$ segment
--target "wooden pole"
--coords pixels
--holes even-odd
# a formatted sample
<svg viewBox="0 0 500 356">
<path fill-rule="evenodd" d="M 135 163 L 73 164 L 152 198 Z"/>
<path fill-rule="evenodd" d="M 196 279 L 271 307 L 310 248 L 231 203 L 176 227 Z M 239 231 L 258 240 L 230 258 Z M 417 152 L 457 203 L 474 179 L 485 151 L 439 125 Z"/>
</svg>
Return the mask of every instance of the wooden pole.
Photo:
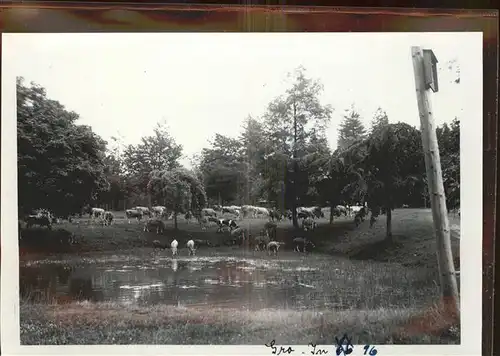
<svg viewBox="0 0 500 356">
<path fill-rule="evenodd" d="M 444 309 L 448 312 L 458 316 L 460 311 L 458 291 L 456 277 L 451 248 L 450 232 L 442 174 L 438 144 L 429 91 L 426 87 L 425 76 L 425 67 L 424 54 L 421 47 L 412 47 L 411 49 L 414 71 L 417 100 L 421 125 L 421 134 L 427 175 L 429 196 L 430 200 L 437 245 L 437 255 L 440 277 L 440 282 Z"/>
</svg>

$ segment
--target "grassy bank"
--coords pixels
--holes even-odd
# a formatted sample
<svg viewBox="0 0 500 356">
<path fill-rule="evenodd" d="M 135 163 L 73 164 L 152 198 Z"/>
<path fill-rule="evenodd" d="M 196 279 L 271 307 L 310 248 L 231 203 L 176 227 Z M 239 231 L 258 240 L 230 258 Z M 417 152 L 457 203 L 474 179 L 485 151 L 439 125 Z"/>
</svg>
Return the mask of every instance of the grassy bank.
<svg viewBox="0 0 500 356">
<path fill-rule="evenodd" d="M 288 220 L 278 223 L 277 240 L 287 243 L 282 249 L 293 249 L 293 237 L 304 236 L 312 240 L 317 246 L 316 252 L 342 255 L 355 259 L 402 263 L 408 266 L 425 266 L 436 267 L 436 247 L 431 213 L 430 209 L 398 209 L 393 212 L 393 241 L 385 240 L 385 216 L 381 216 L 373 228 L 369 228 L 368 220 L 356 228 L 352 219 L 342 217 L 329 224 L 326 219 L 319 220 L 317 230 L 306 232 L 294 229 Z M 195 222 L 187 223 L 180 217 L 178 230 L 174 230 L 172 221 L 167 222 L 167 229 L 161 236 L 153 232 L 143 232 L 143 223 L 133 221 L 129 225 L 121 212 L 117 212 L 113 226 L 103 226 L 89 223 L 87 219 L 82 219 L 77 223 L 65 223 L 57 225 L 57 229 L 65 230 L 74 236 L 76 244 L 67 247 L 64 251 L 71 252 L 108 251 L 125 250 L 141 247 L 151 247 L 153 239 L 169 245 L 173 238 L 177 238 L 182 248 L 189 239 L 203 239 L 222 246 L 227 236 L 216 232 L 216 226 L 203 231 Z M 265 219 L 246 219 L 238 223 L 248 229 L 251 234 L 257 235 L 265 223 Z M 457 268 L 459 264 L 459 230 L 452 228 L 452 248 Z M 21 255 L 37 252 L 37 247 L 21 246 Z M 450 225 L 455 226 L 460 223 L 458 218 L 450 215 Z"/>
<path fill-rule="evenodd" d="M 335 336 L 340 337 L 346 332 L 352 338 L 353 344 L 412 344 L 459 343 L 459 331 L 454 320 L 444 317 L 434 308 L 423 310 L 381 308 L 374 310 L 317 311 L 269 310 L 250 311 L 238 309 L 219 309 L 211 307 L 186 308 L 161 305 L 144 307 L 111 303 L 74 303 L 65 305 L 40 305 L 22 304 L 21 309 L 21 340 L 23 344 L 199 344 L 250 344 L 261 345 L 275 338 L 277 344 L 334 344 Z"/>
<path fill-rule="evenodd" d="M 262 344 L 274 338 L 278 344 L 329 344 L 346 332 L 355 344 L 428 344 L 459 343 L 458 318 L 443 314 L 433 305 L 438 299 L 436 249 L 430 209 L 399 209 L 393 213 L 393 240 L 385 240 L 385 216 L 370 229 L 367 221 L 356 229 L 351 219 L 339 218 L 331 225 L 323 219 L 315 232 L 296 231 L 288 220 L 279 224 L 276 238 L 286 244 L 278 259 L 295 257 L 290 242 L 296 236 L 305 236 L 314 241 L 317 247 L 312 255 L 305 258 L 320 271 L 313 281 L 304 281 L 315 286 L 310 295 L 305 294 L 305 299 L 323 298 L 321 293 L 335 290 L 341 303 L 304 311 L 287 309 L 251 311 L 245 309 L 245 304 L 221 309 L 211 305 L 204 307 L 176 307 L 165 305 L 142 306 L 110 303 L 79 303 L 69 298 L 65 303 L 49 301 L 21 304 L 21 344 Z M 219 244 L 225 236 L 216 232 L 215 226 L 203 232 L 197 224 L 181 221 L 177 232 L 170 226 L 163 235 L 142 232 L 143 224 L 129 223 L 119 217 L 114 225 L 106 227 L 88 224 L 85 220 L 76 225 L 67 223 L 60 226 L 75 236 L 78 243 L 72 246 L 73 252 L 110 251 L 125 254 L 140 247 L 148 247 L 156 239 L 168 244 L 175 237 L 183 247 L 188 238 L 206 239 Z M 245 257 L 244 250 L 224 247 L 200 250 L 200 255 L 216 255 Z M 450 215 L 452 227 L 452 246 L 456 268 L 459 269 L 459 245 L 457 219 Z M 265 221 L 248 219 L 240 223 L 255 234 L 262 228 Z M 188 255 L 182 249 L 180 255 Z M 262 259 L 271 259 L 263 254 Z"/>
</svg>

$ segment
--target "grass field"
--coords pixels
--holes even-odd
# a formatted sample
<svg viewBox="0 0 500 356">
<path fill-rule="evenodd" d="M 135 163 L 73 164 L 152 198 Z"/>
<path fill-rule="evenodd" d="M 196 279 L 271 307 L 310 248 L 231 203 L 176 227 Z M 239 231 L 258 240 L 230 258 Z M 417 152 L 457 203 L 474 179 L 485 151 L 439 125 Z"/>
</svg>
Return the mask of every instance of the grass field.
<svg viewBox="0 0 500 356">
<path fill-rule="evenodd" d="M 371 230 L 367 221 L 356 229 L 351 219 L 339 218 L 330 226 L 326 220 L 321 221 L 316 231 L 307 233 L 295 231 L 288 220 L 279 224 L 277 239 L 286 243 L 285 249 L 279 258 L 293 254 L 289 242 L 296 236 L 307 236 L 316 243 L 316 250 L 306 259 L 314 259 L 316 255 L 323 271 L 320 283 L 327 289 L 339 288 L 345 305 L 340 309 L 335 307 L 310 310 L 274 309 L 251 311 L 240 308 L 148 306 L 118 303 L 34 303 L 21 301 L 21 339 L 24 344 L 263 344 L 271 334 L 278 343 L 303 344 L 314 342 L 319 344 L 332 343 L 335 337 L 347 332 L 355 343 L 385 344 L 390 343 L 424 344 L 459 343 L 459 319 L 455 316 L 443 315 L 434 304 L 439 300 L 439 291 L 436 284 L 437 268 L 435 244 L 430 209 L 399 209 L 393 213 L 393 242 L 385 242 L 385 220 L 383 216 Z M 223 235 L 215 232 L 215 227 L 203 232 L 197 224 L 180 221 L 178 231 L 168 228 L 164 235 L 142 232 L 143 225 L 135 222 L 129 224 L 119 215 L 115 224 L 108 227 L 87 224 L 85 220 L 77 224 L 63 224 L 59 227 L 72 231 L 77 238 L 76 252 L 115 251 L 146 248 L 155 239 L 168 243 L 175 237 L 182 247 L 188 238 L 208 239 L 216 243 L 222 241 Z M 459 230 L 457 218 L 451 216 L 453 252 L 456 268 L 459 269 Z M 240 222 L 254 234 L 261 229 L 265 221 L 248 219 Z M 358 263 L 342 263 L 342 279 L 333 276 L 329 269 L 342 258 Z M 225 254 L 233 253 L 243 257 L 245 252 L 224 247 L 210 249 Z M 23 249 L 22 260 L 36 258 L 35 252 Z M 409 289 L 411 297 L 397 302 L 399 293 L 406 296 Z M 379 297 L 391 292 L 393 296 L 385 301 Z M 365 302 L 360 308 L 360 299 Z M 340 287 L 350 285 L 350 289 Z"/>
</svg>

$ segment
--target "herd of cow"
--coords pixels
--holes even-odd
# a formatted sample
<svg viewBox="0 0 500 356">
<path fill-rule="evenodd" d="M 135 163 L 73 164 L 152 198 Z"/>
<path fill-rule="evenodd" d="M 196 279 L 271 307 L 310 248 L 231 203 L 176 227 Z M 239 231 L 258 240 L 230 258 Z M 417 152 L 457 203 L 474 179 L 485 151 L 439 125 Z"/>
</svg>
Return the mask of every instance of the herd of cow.
<svg viewBox="0 0 500 356">
<path fill-rule="evenodd" d="M 231 237 L 225 241 L 233 245 L 246 245 L 258 251 L 264 250 L 271 254 L 277 255 L 279 248 L 284 244 L 276 239 L 277 222 L 287 218 L 292 220 L 292 213 L 289 209 L 283 213 L 276 209 L 248 205 L 234 206 L 213 206 L 209 208 L 204 208 L 196 214 L 189 212 L 184 213 L 184 218 L 188 223 L 193 217 L 197 220 L 202 230 L 214 225 L 218 227 L 216 233 L 226 233 Z M 133 218 L 139 223 L 146 217 L 143 231 L 148 232 L 155 229 L 157 234 L 162 234 L 166 229 L 165 220 L 173 219 L 174 213 L 168 211 L 165 206 L 144 207 L 138 206 L 124 211 L 129 224 Z M 325 217 L 325 208 L 315 207 L 298 207 L 297 212 L 297 217 L 301 222 L 301 228 L 305 231 L 316 229 L 316 219 Z M 337 205 L 333 211 L 333 215 L 338 217 L 342 215 L 349 216 L 353 215 L 356 225 L 363 221 L 369 209 L 365 206 L 347 206 Z M 33 214 L 26 217 L 27 228 L 36 225 L 49 227 L 58 220 L 49 211 L 42 209 Z M 89 207 L 83 211 L 89 214 L 89 223 L 100 222 L 105 226 L 112 225 L 114 218 L 114 214 L 101 208 Z M 252 219 L 263 218 L 269 219 L 257 236 L 252 236 L 247 229 L 237 223 L 244 218 Z M 295 252 L 304 252 L 308 249 L 315 247 L 311 241 L 302 237 L 297 237 L 293 240 Z M 190 254 L 194 254 L 198 246 L 203 245 L 210 246 L 210 242 L 202 240 L 189 240 L 186 246 Z M 174 239 L 170 246 L 162 245 L 157 239 L 153 243 L 154 248 L 170 248 L 173 255 L 177 255 L 178 242 Z M 371 226 L 375 220 L 377 214 L 372 211 Z M 232 218 L 222 217 L 232 214 Z"/>
</svg>

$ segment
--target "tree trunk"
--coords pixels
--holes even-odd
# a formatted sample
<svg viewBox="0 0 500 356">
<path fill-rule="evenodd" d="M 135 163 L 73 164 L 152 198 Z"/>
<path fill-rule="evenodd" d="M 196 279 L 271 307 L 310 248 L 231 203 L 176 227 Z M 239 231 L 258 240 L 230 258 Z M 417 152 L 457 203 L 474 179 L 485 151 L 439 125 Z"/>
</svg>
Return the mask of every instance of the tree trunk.
<svg viewBox="0 0 500 356">
<path fill-rule="evenodd" d="M 294 122 L 294 134 L 293 157 L 293 179 L 292 202 L 292 218 L 294 228 L 299 228 L 297 217 L 297 194 L 296 187 L 298 171 L 297 154 L 297 124 L 296 111 L 296 107 L 295 102 L 293 106 L 294 112 L 293 116 Z"/>
<path fill-rule="evenodd" d="M 333 224 L 334 218 L 334 211 L 335 205 L 333 201 L 330 204 L 330 212 L 329 223 L 332 224 Z"/>
<path fill-rule="evenodd" d="M 386 207 L 386 240 L 388 241 L 392 241 L 392 211 L 391 209 Z"/>
<path fill-rule="evenodd" d="M 178 226 L 177 215 L 178 214 L 177 211 L 174 211 L 174 229 L 177 230 L 178 230 Z"/>
</svg>

